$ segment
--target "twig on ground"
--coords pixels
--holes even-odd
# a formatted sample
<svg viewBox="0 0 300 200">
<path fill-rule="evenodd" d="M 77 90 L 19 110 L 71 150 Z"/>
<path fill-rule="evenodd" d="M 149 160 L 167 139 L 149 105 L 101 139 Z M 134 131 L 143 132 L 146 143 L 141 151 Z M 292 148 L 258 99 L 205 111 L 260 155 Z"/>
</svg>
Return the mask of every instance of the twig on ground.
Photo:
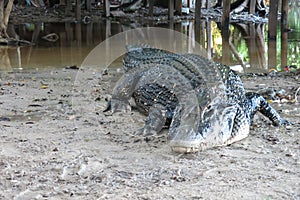
<svg viewBox="0 0 300 200">
<path fill-rule="evenodd" d="M 300 90 L 300 88 L 299 86 L 295 93 L 295 102 L 298 102 L 298 97 L 297 97 Z"/>
</svg>

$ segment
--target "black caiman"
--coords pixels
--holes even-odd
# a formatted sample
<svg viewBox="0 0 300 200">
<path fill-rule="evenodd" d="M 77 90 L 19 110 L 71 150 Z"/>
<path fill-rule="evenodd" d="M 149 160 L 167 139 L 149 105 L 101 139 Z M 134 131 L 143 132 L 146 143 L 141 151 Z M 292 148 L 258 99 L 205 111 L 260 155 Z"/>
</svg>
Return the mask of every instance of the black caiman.
<svg viewBox="0 0 300 200">
<path fill-rule="evenodd" d="M 137 108 L 148 115 L 144 126 L 133 134 L 137 135 L 148 136 L 158 134 L 165 126 L 169 127 L 168 138 L 172 151 L 188 153 L 218 146 L 227 145 L 240 140 L 248 136 L 251 122 L 257 110 L 270 119 L 274 125 L 280 125 L 290 123 L 282 118 L 268 103 L 262 96 L 256 93 L 246 93 L 244 89 L 243 84 L 239 76 L 228 67 L 224 65 L 194 54 L 177 54 L 143 45 L 129 45 L 123 60 L 125 73 L 117 83 L 113 90 L 111 98 L 105 111 L 109 111 L 113 112 L 130 110 L 131 106 L 129 101 L 133 96 Z"/>
</svg>

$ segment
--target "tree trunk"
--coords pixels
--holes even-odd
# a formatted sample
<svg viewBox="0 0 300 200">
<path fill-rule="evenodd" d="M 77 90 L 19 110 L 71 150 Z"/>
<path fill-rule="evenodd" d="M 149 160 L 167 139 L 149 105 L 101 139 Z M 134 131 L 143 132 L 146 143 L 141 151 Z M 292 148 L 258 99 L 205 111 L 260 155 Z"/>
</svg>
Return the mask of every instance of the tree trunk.
<svg viewBox="0 0 300 200">
<path fill-rule="evenodd" d="M 4 0 L 0 1 L 0 38 L 7 38 L 9 37 L 6 31 L 7 30 L 7 26 L 9 21 L 9 17 L 12 9 L 13 3 L 14 0 L 9 0 L 5 9 L 4 1 L 2 1 Z"/>
<path fill-rule="evenodd" d="M 6 27 L 7 27 L 9 20 L 10 15 L 13 5 L 14 0 L 9 0 L 5 10 L 4 17 L 4 23 Z"/>
<path fill-rule="evenodd" d="M 2 38 L 6 36 L 7 35 L 6 32 L 6 28 L 4 22 L 4 1 L 0 1 L 0 38 Z"/>
<path fill-rule="evenodd" d="M 19 40 L 16 36 L 17 35 L 9 35 L 8 36 L 7 31 L 9 24 L 9 19 L 10 15 L 13 5 L 14 0 L 10 0 L 6 1 L 8 2 L 6 6 L 5 5 L 4 0 L 0 0 L 0 45 L 19 46 L 31 45 L 31 43 L 27 41 L 23 40 Z"/>
</svg>

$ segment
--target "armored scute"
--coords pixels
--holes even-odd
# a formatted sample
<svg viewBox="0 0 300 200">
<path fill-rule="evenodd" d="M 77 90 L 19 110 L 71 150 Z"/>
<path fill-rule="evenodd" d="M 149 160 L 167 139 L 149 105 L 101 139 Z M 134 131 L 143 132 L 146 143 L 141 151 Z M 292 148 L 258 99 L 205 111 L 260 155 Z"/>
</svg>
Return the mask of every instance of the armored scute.
<svg viewBox="0 0 300 200">
<path fill-rule="evenodd" d="M 246 93 L 241 80 L 239 76 L 227 66 L 217 63 L 197 55 L 191 54 L 177 54 L 162 50 L 141 45 L 132 45 L 127 47 L 127 52 L 124 57 L 123 62 L 125 73 L 117 83 L 113 91 L 112 96 L 107 109 L 113 112 L 118 111 L 130 110 L 129 99 L 133 97 L 138 108 L 148 115 L 144 126 L 133 134 L 146 136 L 158 134 L 166 124 L 169 128 L 168 137 L 171 147 L 174 151 L 188 153 L 218 146 L 227 145 L 240 140 L 248 136 L 251 122 L 256 112 L 259 111 L 271 120 L 274 125 L 280 125 L 288 122 L 281 118 L 277 112 L 271 107 L 263 97 L 255 93 Z"/>
</svg>

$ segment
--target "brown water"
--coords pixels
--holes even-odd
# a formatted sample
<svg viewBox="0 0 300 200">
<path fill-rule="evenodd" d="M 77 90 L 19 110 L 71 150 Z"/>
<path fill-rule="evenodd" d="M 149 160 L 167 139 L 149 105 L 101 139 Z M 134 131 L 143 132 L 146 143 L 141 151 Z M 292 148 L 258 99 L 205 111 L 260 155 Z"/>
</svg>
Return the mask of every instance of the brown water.
<svg viewBox="0 0 300 200">
<path fill-rule="evenodd" d="M 20 38 L 34 42 L 35 46 L 13 48 L 1 47 L 1 61 L 0 70 L 11 71 L 23 69 L 58 68 L 74 65 L 80 66 L 83 61 L 92 49 L 106 39 L 114 35 L 130 29 L 143 26 L 136 24 L 129 24 L 125 25 L 111 20 L 107 20 L 88 24 L 62 23 L 54 23 L 24 24 L 16 26 L 15 29 Z M 165 24 L 155 25 L 159 27 L 172 29 L 187 35 L 194 40 L 200 43 L 207 52 L 207 56 L 231 66 L 235 69 L 241 71 L 267 71 L 271 68 L 278 68 L 282 67 L 280 61 L 277 56 L 273 57 L 278 66 L 270 66 L 268 62 L 268 44 L 266 40 L 267 30 L 267 24 L 234 24 L 230 26 L 231 33 L 229 38 L 225 38 L 221 34 L 218 23 L 208 21 L 204 21 L 196 27 L 193 21 L 184 21 L 184 22 L 173 24 Z M 286 56 L 288 61 L 287 65 L 294 65 L 298 66 L 299 58 L 297 52 L 299 53 L 300 43 L 299 30 L 294 30 L 288 38 L 288 44 L 291 50 L 286 52 Z M 46 40 L 45 35 L 54 34 L 57 40 L 51 41 Z M 195 45 L 194 42 L 179 45 L 188 45 L 187 49 L 191 48 Z M 279 59 L 280 57 L 280 47 L 279 49 Z M 117 65 L 121 65 L 120 61 Z"/>
</svg>

